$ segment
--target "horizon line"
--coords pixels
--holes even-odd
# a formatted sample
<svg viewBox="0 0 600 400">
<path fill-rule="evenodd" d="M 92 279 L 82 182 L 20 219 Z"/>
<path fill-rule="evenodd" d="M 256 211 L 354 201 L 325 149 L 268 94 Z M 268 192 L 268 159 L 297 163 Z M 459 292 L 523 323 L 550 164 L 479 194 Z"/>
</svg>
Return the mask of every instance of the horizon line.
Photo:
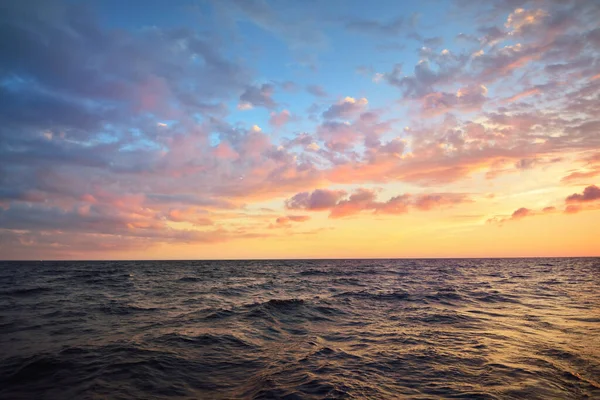
<svg viewBox="0 0 600 400">
<path fill-rule="evenodd" d="M 488 257 L 367 257 L 337 258 L 333 257 L 329 258 L 247 258 L 215 259 L 211 258 L 203 259 L 0 259 L 0 262 L 104 262 L 108 261 L 112 262 L 133 261 L 133 262 L 140 261 L 314 261 L 337 260 L 341 261 L 366 260 L 462 260 L 505 259 L 544 259 L 555 258 L 566 259 L 570 258 L 574 259 L 583 258 L 600 258 L 600 255 L 592 256 L 526 256 Z"/>
</svg>

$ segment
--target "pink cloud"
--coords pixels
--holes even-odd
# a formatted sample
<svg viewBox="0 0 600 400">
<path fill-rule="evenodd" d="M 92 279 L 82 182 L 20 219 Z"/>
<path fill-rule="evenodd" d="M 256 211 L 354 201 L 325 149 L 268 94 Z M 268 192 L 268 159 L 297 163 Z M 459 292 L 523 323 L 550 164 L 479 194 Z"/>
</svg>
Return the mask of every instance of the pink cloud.
<svg viewBox="0 0 600 400">
<path fill-rule="evenodd" d="M 292 223 L 301 223 L 310 220 L 310 216 L 302 215 L 289 215 L 285 216 L 279 217 L 275 220 L 275 223 L 268 226 L 272 229 L 277 228 L 290 228 L 292 225 Z"/>
<path fill-rule="evenodd" d="M 511 219 L 519 219 L 532 215 L 532 213 L 529 209 L 522 207 L 513 212 L 512 216 L 511 214 Z"/>
<path fill-rule="evenodd" d="M 401 214 L 407 213 L 411 204 L 411 194 L 405 194 L 403 195 L 395 196 L 385 202 L 378 204 L 375 211 L 376 213 L 396 215 Z"/>
<path fill-rule="evenodd" d="M 600 200 L 600 188 L 593 185 L 587 187 L 582 194 L 574 194 L 566 198 L 567 205 L 563 211 L 566 214 L 573 214 L 587 210 L 595 210 L 600 209 L 600 204 L 596 203 L 596 200 Z M 557 208 L 553 206 L 547 206 L 540 211 L 536 211 L 523 207 L 516 210 L 508 217 L 497 216 L 487 220 L 488 223 L 497 223 L 501 225 L 505 222 L 514 221 L 529 217 L 555 213 L 557 212 Z"/>
<path fill-rule="evenodd" d="M 170 209 L 166 216 L 168 220 L 175 222 L 188 222 L 194 225 L 198 226 L 209 225 L 213 225 L 213 221 L 209 218 L 202 216 L 202 213 L 200 213 L 196 210 L 192 208 L 186 209 Z"/>
<path fill-rule="evenodd" d="M 600 200 L 600 188 L 594 185 L 592 185 L 585 188 L 582 194 L 578 194 L 576 193 L 569 196 L 565 199 L 566 203 L 579 203 L 590 202 Z"/>
<path fill-rule="evenodd" d="M 239 154 L 226 142 L 222 142 L 214 148 L 213 153 L 217 158 L 224 159 L 228 159 L 230 160 L 235 159 L 239 157 Z"/>
<path fill-rule="evenodd" d="M 592 178 L 596 176 L 600 175 L 600 169 L 596 169 L 596 170 L 581 172 L 582 171 L 577 171 L 573 172 L 568 175 L 563 177 L 561 180 L 562 183 L 570 183 L 578 181 L 583 179 Z"/>
<path fill-rule="evenodd" d="M 270 115 L 269 123 L 273 126 L 276 127 L 281 127 L 288 123 L 291 118 L 291 114 L 288 110 L 284 110 L 279 113 L 273 112 Z"/>
<path fill-rule="evenodd" d="M 498 216 L 488 219 L 486 223 L 496 223 L 501 225 L 506 222 L 514 221 L 522 219 L 526 217 L 537 215 L 535 212 L 527 208 L 521 207 L 513 212 L 509 217 L 502 217 Z M 553 207 L 546 207 L 543 211 L 547 213 L 550 212 Z"/>
<path fill-rule="evenodd" d="M 404 214 L 411 208 L 424 211 L 470 202 L 470 198 L 466 194 L 454 193 L 442 193 L 411 195 L 405 194 L 393 197 L 383 202 L 377 200 L 377 190 L 362 188 L 358 188 L 346 198 L 347 193 L 342 191 L 334 192 L 318 189 L 311 193 L 300 193 L 285 202 L 287 207 L 317 211 L 330 210 L 329 218 L 341 218 L 357 214 L 366 211 L 382 214 Z M 313 197 L 323 197 L 326 192 L 328 197 L 318 202 L 318 207 L 308 204 Z"/>
<path fill-rule="evenodd" d="M 82 196 L 81 195 L 81 200 L 85 202 L 91 203 L 95 203 L 97 202 L 96 198 L 92 195 L 88 193 L 87 193 Z"/>
<path fill-rule="evenodd" d="M 341 152 L 356 144 L 362 135 L 360 131 L 352 124 L 344 122 L 330 121 L 326 121 L 317 128 L 317 133 L 320 139 L 324 141 L 327 147 L 332 150 Z"/>
<path fill-rule="evenodd" d="M 421 210 L 430 210 L 434 208 L 438 208 L 444 206 L 451 206 L 457 204 L 468 202 L 470 201 L 466 195 L 462 194 L 444 193 L 440 194 L 426 194 L 417 196 L 414 202 L 415 207 Z"/>
<path fill-rule="evenodd" d="M 375 191 L 367 189 L 360 188 L 351 194 L 347 200 L 341 200 L 336 203 L 335 206 L 331 208 L 329 218 L 339 218 L 355 214 L 365 210 L 378 208 L 375 202 L 377 196 Z"/>
<path fill-rule="evenodd" d="M 505 102 L 509 102 L 508 103 L 516 101 L 521 99 L 527 97 L 540 94 L 540 89 L 538 88 L 531 88 L 533 89 L 528 89 L 518 93 L 506 99 L 505 98 Z"/>
</svg>

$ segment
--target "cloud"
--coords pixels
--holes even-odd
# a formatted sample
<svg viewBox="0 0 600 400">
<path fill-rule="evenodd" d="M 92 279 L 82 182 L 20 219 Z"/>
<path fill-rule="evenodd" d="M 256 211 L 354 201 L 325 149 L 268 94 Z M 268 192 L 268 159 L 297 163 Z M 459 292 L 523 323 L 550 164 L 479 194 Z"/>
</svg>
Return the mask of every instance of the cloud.
<svg viewBox="0 0 600 400">
<path fill-rule="evenodd" d="M 287 92 L 296 92 L 298 89 L 298 85 L 292 81 L 285 81 L 280 84 L 280 85 L 283 90 Z"/>
<path fill-rule="evenodd" d="M 272 98 L 274 91 L 274 85 L 270 84 L 263 84 L 260 86 L 247 86 L 244 92 L 240 95 L 238 108 L 242 109 L 246 109 L 254 107 L 263 107 L 269 109 L 275 108 L 277 104 Z"/>
<path fill-rule="evenodd" d="M 535 159 L 520 159 L 514 166 L 518 169 L 524 170 L 531 169 L 537 164 L 537 160 Z"/>
<path fill-rule="evenodd" d="M 374 190 L 360 188 L 350 195 L 348 199 L 338 201 L 330 210 L 329 218 L 340 218 L 359 213 L 364 210 L 374 209 L 378 207 L 375 202 L 377 195 Z"/>
<path fill-rule="evenodd" d="M 382 73 L 375 73 L 373 76 L 372 80 L 374 83 L 378 83 L 384 79 L 385 75 Z"/>
<path fill-rule="evenodd" d="M 410 27 L 410 22 L 405 20 L 401 15 L 388 22 L 366 19 L 356 19 L 349 21 L 345 24 L 346 28 L 352 31 L 365 34 L 374 35 L 393 36 L 405 31 L 407 27 Z"/>
<path fill-rule="evenodd" d="M 359 188 L 349 195 L 344 191 L 331 191 L 324 189 L 318 189 L 312 192 L 299 193 L 286 201 L 286 207 L 292 209 L 302 209 L 312 211 L 330 211 L 329 218 L 341 218 L 357 214 L 367 210 L 377 214 L 402 214 L 408 212 L 410 208 L 425 211 L 452 206 L 473 201 L 467 195 L 459 193 L 437 193 L 413 195 L 405 194 L 393 197 L 383 202 L 377 200 L 378 190 Z"/>
<path fill-rule="evenodd" d="M 436 92 L 425 95 L 422 101 L 422 109 L 424 113 L 431 115 L 440 114 L 455 110 L 459 110 L 467 112 L 474 111 L 480 109 L 487 99 L 488 89 L 483 85 L 474 85 L 458 89 L 456 93 L 444 93 Z"/>
<path fill-rule="evenodd" d="M 564 211 L 566 215 L 567 214 L 575 214 L 581 211 L 583 209 L 579 206 L 570 204 L 572 205 L 567 205 L 567 206 Z"/>
<path fill-rule="evenodd" d="M 511 219 L 518 219 L 531 215 L 531 210 L 523 207 L 517 210 L 511 215 Z"/>
<path fill-rule="evenodd" d="M 509 15 L 505 24 L 505 27 L 510 30 L 512 35 L 519 34 L 528 29 L 534 29 L 535 26 L 541 24 L 546 17 L 550 16 L 547 12 L 541 9 L 530 10 L 526 10 L 522 8 L 518 8 Z"/>
<path fill-rule="evenodd" d="M 594 185 L 592 185 L 585 188 L 582 194 L 575 193 L 567 197 L 565 200 L 566 203 L 582 203 L 595 201 L 600 200 L 600 188 Z"/>
<path fill-rule="evenodd" d="M 228 25 L 235 27 L 236 21 L 250 22 L 279 38 L 284 40 L 292 50 L 298 51 L 307 48 L 321 47 L 327 42 L 325 37 L 317 24 L 318 16 L 314 8 L 310 7 L 295 7 L 293 13 L 289 12 L 289 8 L 284 5 L 275 3 L 268 3 L 262 0 L 234 0 L 226 3 L 218 1 L 211 2 L 212 6 L 218 11 L 218 15 L 222 17 Z"/>
<path fill-rule="evenodd" d="M 506 99 L 505 101 L 509 103 L 512 102 L 519 100 L 523 98 L 531 96 L 540 94 L 541 92 L 539 88 L 532 88 L 523 91 L 512 96 Z"/>
<path fill-rule="evenodd" d="M 350 123 L 333 121 L 326 121 L 317 128 L 317 134 L 320 139 L 323 140 L 328 148 L 334 151 L 344 151 L 355 144 L 362 134 Z"/>
<path fill-rule="evenodd" d="M 449 56 L 444 54 L 434 55 L 430 48 L 421 48 L 421 58 L 415 66 L 412 75 L 403 75 L 403 69 L 401 65 L 395 65 L 391 72 L 384 73 L 384 79 L 391 85 L 396 87 L 402 91 L 403 97 L 413 99 L 418 99 L 430 93 L 436 92 L 435 86 L 443 86 L 462 79 L 463 69 L 468 61 L 468 57 L 462 56 Z"/>
<path fill-rule="evenodd" d="M 596 176 L 600 175 L 600 169 L 595 169 L 597 170 L 585 171 L 577 171 L 573 172 L 568 175 L 564 176 L 561 180 L 562 183 L 570 183 L 578 181 L 584 179 L 592 178 Z"/>
<path fill-rule="evenodd" d="M 338 103 L 331 106 L 323 113 L 323 118 L 327 119 L 331 119 L 350 118 L 364 111 L 368 105 L 368 101 L 365 97 L 357 99 L 351 97 L 346 97 L 338 102 Z"/>
<path fill-rule="evenodd" d="M 513 212 L 509 217 L 500 217 L 496 216 L 487 220 L 487 223 L 493 223 L 502 224 L 506 222 L 514 221 L 522 219 L 526 217 L 534 216 L 539 214 L 525 207 L 521 207 Z M 551 213 L 556 209 L 553 207 L 547 207 L 543 209 L 543 213 Z"/>
<path fill-rule="evenodd" d="M 566 214 L 574 214 L 586 210 L 595 210 L 600 209 L 600 204 L 595 203 L 600 199 L 600 188 L 594 185 L 592 185 L 585 188 L 582 194 L 576 193 L 567 197 L 565 200 L 566 206 L 563 211 Z M 496 216 L 487 220 L 488 223 L 496 223 L 501 225 L 506 222 L 514 221 L 529 217 L 555 213 L 557 212 L 557 208 L 554 206 L 546 206 L 541 211 L 537 211 L 522 207 L 516 210 L 509 217 L 500 216 Z"/>
<path fill-rule="evenodd" d="M 290 228 L 294 223 L 298 223 L 305 222 L 310 220 L 310 216 L 302 215 L 288 215 L 286 216 L 281 216 L 276 219 L 274 224 L 270 224 L 269 227 L 270 229 L 279 228 Z"/>
<path fill-rule="evenodd" d="M 271 112 L 269 122 L 272 126 L 277 127 L 281 127 L 288 123 L 291 120 L 292 116 L 289 110 L 283 110 L 279 113 L 275 112 Z"/>
<path fill-rule="evenodd" d="M 450 206 L 467 202 L 471 202 L 466 194 L 444 193 L 440 194 L 428 194 L 417 196 L 414 201 L 414 205 L 417 209 L 422 210 L 430 210 L 435 208 L 439 208 L 445 206 Z"/>
<path fill-rule="evenodd" d="M 191 208 L 185 209 L 179 209 L 173 208 L 168 211 L 165 217 L 170 221 L 175 222 L 187 222 L 197 226 L 213 225 L 214 221 L 204 215 L 206 214 L 200 210 L 195 209 Z"/>
<path fill-rule="evenodd" d="M 313 211 L 325 210 L 331 208 L 336 205 L 341 198 L 346 195 L 346 192 L 342 190 L 337 190 L 317 189 L 312 192 L 304 192 L 296 194 L 291 198 L 285 201 L 286 208 L 291 209 L 303 209 Z"/>
<path fill-rule="evenodd" d="M 327 97 L 328 95 L 324 88 L 322 86 L 316 85 L 308 85 L 306 88 L 307 92 L 317 97 Z"/>
</svg>

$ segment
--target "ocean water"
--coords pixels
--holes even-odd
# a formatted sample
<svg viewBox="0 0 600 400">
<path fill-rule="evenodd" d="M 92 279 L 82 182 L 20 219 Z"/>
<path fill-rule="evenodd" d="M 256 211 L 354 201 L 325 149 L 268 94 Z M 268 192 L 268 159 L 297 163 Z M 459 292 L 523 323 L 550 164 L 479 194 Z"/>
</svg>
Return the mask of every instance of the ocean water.
<svg viewBox="0 0 600 400">
<path fill-rule="evenodd" d="M 486 399 L 569 399 L 600 398 L 600 259 L 451 259 L 442 260 L 304 260 L 272 261 L 0 262 L 0 399 L 317 399 L 354 398 L 381 399 L 403 398 L 412 399 L 459 398 Z"/>
</svg>

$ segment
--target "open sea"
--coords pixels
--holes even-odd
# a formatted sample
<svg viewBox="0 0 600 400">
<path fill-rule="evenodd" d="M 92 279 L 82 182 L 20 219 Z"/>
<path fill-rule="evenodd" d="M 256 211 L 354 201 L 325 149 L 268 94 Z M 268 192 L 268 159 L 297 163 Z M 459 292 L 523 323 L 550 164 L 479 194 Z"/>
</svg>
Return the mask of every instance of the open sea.
<svg viewBox="0 0 600 400">
<path fill-rule="evenodd" d="M 450 398 L 487 399 L 600 399 L 600 258 L 554 258 L 548 259 L 318 260 L 226 261 L 0 262 L 0 399 L 427 399 Z"/>
</svg>

